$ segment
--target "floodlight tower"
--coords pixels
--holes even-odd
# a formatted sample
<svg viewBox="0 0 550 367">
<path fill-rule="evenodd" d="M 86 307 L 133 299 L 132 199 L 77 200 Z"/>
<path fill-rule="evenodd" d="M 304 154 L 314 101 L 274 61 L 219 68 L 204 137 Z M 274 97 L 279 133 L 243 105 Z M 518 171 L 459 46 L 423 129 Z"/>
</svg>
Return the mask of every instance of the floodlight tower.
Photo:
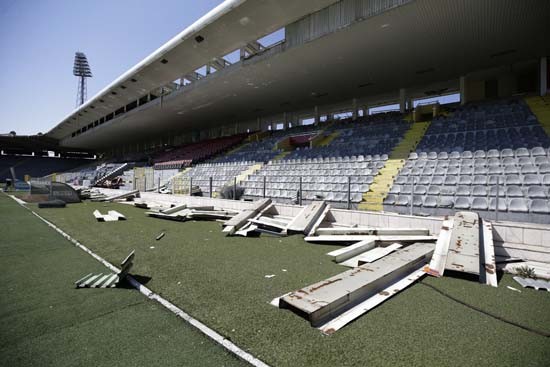
<svg viewBox="0 0 550 367">
<path fill-rule="evenodd" d="M 74 62 L 73 75 L 78 76 L 78 84 L 76 106 L 78 106 L 83 104 L 87 97 L 87 93 L 86 78 L 92 77 L 92 73 L 87 59 L 85 54 L 81 52 L 76 52 Z"/>
</svg>

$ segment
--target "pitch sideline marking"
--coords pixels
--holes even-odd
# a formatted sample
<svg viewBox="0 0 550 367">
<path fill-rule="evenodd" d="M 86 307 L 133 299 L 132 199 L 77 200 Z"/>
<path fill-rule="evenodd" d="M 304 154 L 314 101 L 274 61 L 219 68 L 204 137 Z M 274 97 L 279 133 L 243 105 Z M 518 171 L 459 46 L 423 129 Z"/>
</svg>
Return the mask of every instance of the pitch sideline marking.
<svg viewBox="0 0 550 367">
<path fill-rule="evenodd" d="M 245 351 L 209 327 L 193 317 L 169 301 L 149 289 L 129 275 L 127 275 L 127 279 L 130 284 L 148 298 L 157 302 L 213 340 L 238 357 L 256 367 L 270 367 L 269 365 Z M 120 270 L 109 262 L 86 247 L 51 222 L 42 217 L 31 209 L 25 206 L 25 202 L 20 200 L 12 195 L 8 195 L 23 207 L 60 234 L 74 245 L 90 255 L 95 259 L 114 272 L 119 272 Z"/>
</svg>

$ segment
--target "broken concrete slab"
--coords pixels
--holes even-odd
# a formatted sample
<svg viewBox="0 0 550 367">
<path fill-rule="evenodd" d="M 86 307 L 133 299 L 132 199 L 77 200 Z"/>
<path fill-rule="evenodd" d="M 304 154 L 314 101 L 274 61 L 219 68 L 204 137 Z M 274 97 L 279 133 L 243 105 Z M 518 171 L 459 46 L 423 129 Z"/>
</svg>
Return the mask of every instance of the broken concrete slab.
<svg viewBox="0 0 550 367">
<path fill-rule="evenodd" d="M 305 233 L 309 236 L 314 236 L 318 228 L 322 225 L 324 221 L 330 218 L 330 219 L 334 219 L 330 213 L 331 207 L 328 203 L 324 209 L 315 222 L 311 227 L 308 233 Z"/>
<path fill-rule="evenodd" d="M 95 210 L 93 213 L 94 217 L 100 222 L 106 222 L 115 221 L 126 220 L 126 217 L 122 214 L 118 212 L 113 210 L 109 210 L 106 214 L 100 214 L 102 213 L 98 211 L 100 210 Z"/>
<path fill-rule="evenodd" d="M 491 223 L 480 219 L 477 213 L 471 212 L 457 212 L 452 219 L 446 218 L 443 223 L 433 256 L 429 266 L 425 267 L 424 271 L 433 276 L 439 277 L 443 276 L 445 270 L 450 270 L 479 275 L 481 282 L 496 287 L 498 282 L 496 275 L 496 262 L 495 257 Z"/>
<path fill-rule="evenodd" d="M 367 236 L 369 237 L 352 245 L 332 251 L 326 254 L 333 260 L 338 263 L 342 262 L 358 255 L 375 247 L 377 236 Z"/>
<path fill-rule="evenodd" d="M 305 237 L 305 241 L 315 243 L 315 242 L 324 243 L 350 243 L 357 242 L 361 241 L 365 239 L 368 239 L 372 236 L 356 235 L 346 235 L 348 236 L 340 235 L 322 235 L 320 236 L 311 236 Z M 386 242 L 413 242 L 436 241 L 438 237 L 429 235 L 423 236 L 425 235 L 398 236 L 400 235 L 384 235 L 380 236 L 375 236 L 377 241 Z"/>
<path fill-rule="evenodd" d="M 480 271 L 479 250 L 480 252 L 479 219 L 478 213 L 468 212 L 457 212 L 454 218 L 454 227 L 451 233 L 451 237 L 446 264 L 446 269 L 479 275 Z"/>
<path fill-rule="evenodd" d="M 330 227 L 326 228 L 318 228 L 314 234 L 319 236 L 324 235 L 344 235 L 342 236 L 351 235 L 401 235 L 405 236 L 412 235 L 430 235 L 429 230 L 424 228 L 387 228 L 365 227 Z"/>
<path fill-rule="evenodd" d="M 513 279 L 524 288 L 532 288 L 536 290 L 545 290 L 550 292 L 550 281 L 539 279 L 523 278 L 518 276 L 514 276 Z"/>
<path fill-rule="evenodd" d="M 371 263 L 397 250 L 403 246 L 399 243 L 394 243 L 390 245 L 385 247 L 376 247 L 360 255 L 358 259 L 358 266 L 362 265 L 366 263 Z"/>
<path fill-rule="evenodd" d="M 425 274 L 421 267 L 406 275 L 354 307 L 344 312 L 333 319 L 318 327 L 324 335 L 330 335 L 337 331 L 349 323 L 375 307 L 387 300 L 391 297 L 407 287 L 425 275 Z"/>
<path fill-rule="evenodd" d="M 454 224 L 454 218 L 446 218 L 442 224 L 436 244 L 435 250 L 429 265 L 425 268 L 425 272 L 433 276 L 439 277 L 443 276 L 447 259 L 447 257 L 451 239 L 451 235 Z"/>
<path fill-rule="evenodd" d="M 139 197 L 139 190 L 134 190 L 122 193 L 111 196 L 106 197 L 102 199 L 92 199 L 92 201 L 104 201 L 111 202 L 115 200 L 126 199 L 133 197 Z"/>
<path fill-rule="evenodd" d="M 415 244 L 397 251 L 381 259 L 375 263 L 363 265 L 330 278 L 293 292 L 280 299 L 280 307 L 290 309 L 306 317 L 313 326 L 320 326 L 385 289 L 390 285 L 424 266 L 431 257 L 435 246 L 430 243 L 415 243 Z"/>
<path fill-rule="evenodd" d="M 298 234 L 296 233 L 308 234 L 311 229 L 320 218 L 325 217 L 321 215 L 323 215 L 327 206 L 326 202 L 322 201 L 314 201 L 308 205 L 303 208 L 294 218 L 288 225 L 285 231 L 288 234 Z"/>
<path fill-rule="evenodd" d="M 482 220 L 482 231 L 481 242 L 480 261 L 482 265 L 480 281 L 486 284 L 494 287 L 498 287 L 498 282 L 496 270 L 496 262 L 494 249 L 493 236 L 493 231 L 492 224 L 486 220 Z"/>
<path fill-rule="evenodd" d="M 224 227 L 223 232 L 229 235 L 233 235 L 237 231 L 247 224 L 249 219 L 251 219 L 256 216 L 268 206 L 271 205 L 271 199 L 267 198 L 254 201 L 254 206 L 250 209 L 242 211 L 224 223 Z"/>
</svg>

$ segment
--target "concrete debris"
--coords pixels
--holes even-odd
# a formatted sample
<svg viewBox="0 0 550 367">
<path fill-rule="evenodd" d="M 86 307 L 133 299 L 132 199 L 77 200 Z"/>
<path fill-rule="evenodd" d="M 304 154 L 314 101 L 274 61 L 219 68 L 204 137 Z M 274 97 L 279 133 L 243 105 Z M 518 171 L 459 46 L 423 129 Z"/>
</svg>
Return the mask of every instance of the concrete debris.
<svg viewBox="0 0 550 367">
<path fill-rule="evenodd" d="M 521 293 L 521 290 L 515 288 L 510 286 L 507 286 L 507 288 L 511 290 L 516 292 Z"/>
<path fill-rule="evenodd" d="M 272 278 L 276 276 L 275 274 L 269 274 L 264 276 L 266 278 Z"/>
<path fill-rule="evenodd" d="M 102 213 L 98 211 L 100 210 L 95 210 L 93 213 L 94 217 L 100 222 L 106 222 L 115 221 L 126 220 L 126 217 L 122 214 L 118 212 L 113 210 L 109 210 L 106 214 L 100 214 Z"/>
<path fill-rule="evenodd" d="M 524 261 L 518 260 L 518 261 L 507 263 L 502 264 L 498 264 L 498 269 L 511 274 L 518 274 L 518 269 L 527 267 L 532 268 L 535 272 L 537 278 L 540 278 L 550 280 L 550 264 L 546 263 L 531 261 Z"/>
<path fill-rule="evenodd" d="M 156 238 L 156 241 L 158 241 L 164 237 L 165 236 L 165 232 L 160 233 Z"/>
<path fill-rule="evenodd" d="M 117 284 L 126 277 L 133 265 L 133 260 L 135 256 L 135 251 L 132 251 L 121 263 L 121 270 L 117 273 L 102 274 L 102 273 L 94 275 L 95 274 L 91 273 L 76 281 L 75 284 L 76 288 L 111 288 L 116 287 Z"/>
<path fill-rule="evenodd" d="M 479 275 L 480 282 L 497 287 L 496 267 L 491 223 L 482 221 L 476 212 L 457 212 L 453 219 L 446 218 L 441 229 L 434 254 L 430 263 L 423 271 L 433 276 L 439 277 L 443 276 L 445 270 L 450 270 Z"/>
<path fill-rule="evenodd" d="M 425 275 L 421 267 L 406 275 L 399 280 L 391 284 L 369 298 L 322 325 L 317 328 L 325 335 L 330 335 L 370 310 L 387 300 L 392 296 L 418 280 Z"/>
<path fill-rule="evenodd" d="M 228 235 L 232 235 L 234 234 L 246 225 L 249 224 L 248 220 L 253 218 L 271 204 L 271 199 L 265 198 L 267 199 L 263 199 L 255 201 L 253 207 L 250 209 L 244 210 L 239 213 L 224 223 L 224 227 L 223 232 Z"/>
<path fill-rule="evenodd" d="M 376 238 L 376 241 L 387 242 L 393 243 L 394 242 L 421 242 L 430 241 L 432 242 L 437 240 L 437 236 L 423 235 L 414 235 L 410 236 L 392 235 L 372 236 L 358 235 L 323 235 L 319 236 L 311 236 L 305 237 L 305 242 L 320 243 L 352 243 L 361 241 L 372 238 Z"/>
<path fill-rule="evenodd" d="M 402 245 L 398 243 L 394 243 L 385 247 L 377 247 L 362 254 L 358 259 L 358 266 L 362 265 L 366 263 L 371 263 L 393 252 L 402 247 Z"/>
<path fill-rule="evenodd" d="M 364 252 L 374 248 L 376 243 L 376 236 L 367 236 L 370 238 L 366 238 L 352 245 L 332 251 L 326 254 L 335 262 L 340 263 L 351 258 L 363 253 Z"/>
<path fill-rule="evenodd" d="M 327 235 L 339 235 L 344 236 L 361 235 L 365 236 L 374 235 L 392 235 L 409 236 L 416 235 L 425 236 L 429 235 L 429 230 L 422 228 L 386 228 L 364 227 L 330 227 L 326 228 L 318 228 L 314 234 L 318 236 Z"/>
<path fill-rule="evenodd" d="M 299 233 L 304 234 L 308 234 L 313 227 L 319 219 L 323 219 L 327 212 L 326 209 L 328 205 L 323 201 L 315 201 L 310 204 L 302 209 L 299 214 L 295 216 L 291 222 L 287 224 L 287 226 L 284 231 L 288 234 L 294 234 Z"/>
<path fill-rule="evenodd" d="M 319 327 L 325 334 L 330 334 L 373 307 L 396 293 L 422 276 L 422 272 L 419 272 L 431 257 L 435 245 L 431 243 L 416 243 L 407 247 L 394 252 L 372 264 L 365 264 L 309 286 L 290 293 L 279 300 L 279 307 L 290 309 L 307 318 L 312 326 Z M 345 312 L 359 305 L 359 309 L 347 314 Z M 363 303 L 376 296 L 370 303 Z"/>
<path fill-rule="evenodd" d="M 150 211 L 145 213 L 149 216 L 162 219 L 166 219 L 178 221 L 184 221 L 196 219 L 207 220 L 225 219 L 226 220 L 236 215 L 238 212 L 231 210 L 215 210 L 213 206 L 208 206 L 192 207 L 186 206 L 184 209 L 182 205 L 181 207 L 170 208 L 160 212 Z"/>
<path fill-rule="evenodd" d="M 132 190 L 134 191 L 130 191 L 118 194 L 100 199 L 92 199 L 92 201 L 102 201 L 111 202 L 117 200 L 135 198 L 133 197 L 139 198 L 140 194 L 139 195 L 139 190 Z"/>
<path fill-rule="evenodd" d="M 550 281 L 539 279 L 523 278 L 518 276 L 514 276 L 513 279 L 524 288 L 533 288 L 536 290 L 545 290 L 550 292 Z"/>
</svg>

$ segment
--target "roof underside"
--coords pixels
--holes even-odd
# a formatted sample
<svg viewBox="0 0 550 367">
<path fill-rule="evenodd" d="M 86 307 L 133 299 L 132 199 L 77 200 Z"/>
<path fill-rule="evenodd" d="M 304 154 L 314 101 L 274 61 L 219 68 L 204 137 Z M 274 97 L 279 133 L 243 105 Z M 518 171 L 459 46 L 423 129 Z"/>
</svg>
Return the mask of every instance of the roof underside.
<svg viewBox="0 0 550 367">
<path fill-rule="evenodd" d="M 77 129 L 79 122 L 83 126 L 147 94 L 154 89 L 170 83 L 206 64 L 216 57 L 220 57 L 268 34 L 310 13 L 326 7 L 338 0 L 315 0 L 301 1 L 289 0 L 267 1 L 227 0 L 204 16 L 116 80 L 74 111 L 49 132 L 49 136 L 60 139 Z M 204 40 L 199 43 L 194 39 L 200 35 Z M 162 63 L 163 58 L 168 63 Z"/>
<path fill-rule="evenodd" d="M 546 38 L 550 31 L 550 1 L 485 0 L 417 0 L 301 45 L 288 47 L 284 44 L 248 60 L 234 64 L 165 97 L 161 105 L 158 99 L 79 136 L 62 141 L 63 145 L 95 149 L 101 149 L 117 144 L 136 141 L 159 134 L 196 130 L 281 112 L 317 105 L 327 104 L 358 96 L 375 95 L 410 87 L 454 79 L 468 72 L 496 66 L 508 65 L 550 54 L 550 44 Z M 66 131 L 50 134 L 61 138 L 77 129 L 77 125 L 73 124 Z M 198 52 L 194 49 L 185 52 Z"/>
</svg>

